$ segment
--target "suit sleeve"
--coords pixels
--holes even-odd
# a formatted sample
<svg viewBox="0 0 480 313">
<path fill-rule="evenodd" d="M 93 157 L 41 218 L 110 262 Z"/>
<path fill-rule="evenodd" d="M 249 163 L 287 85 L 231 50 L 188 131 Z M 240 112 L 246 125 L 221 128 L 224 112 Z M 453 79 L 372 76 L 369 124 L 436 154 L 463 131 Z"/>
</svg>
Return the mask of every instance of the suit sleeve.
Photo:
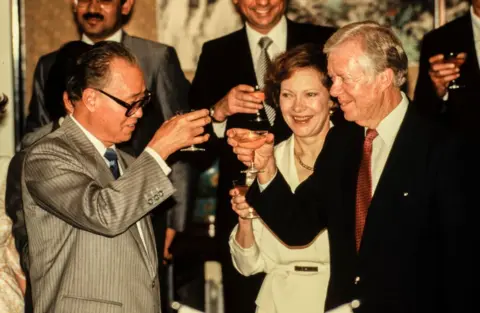
<svg viewBox="0 0 480 313">
<path fill-rule="evenodd" d="M 441 253 L 443 280 L 442 296 L 447 306 L 445 312 L 467 312 L 473 310 L 475 296 L 473 292 L 473 286 L 477 284 L 474 277 L 478 277 L 478 264 L 474 264 L 474 248 L 478 243 L 478 209 L 478 185 L 474 182 L 478 180 L 479 168 L 477 160 L 470 159 L 470 153 L 465 154 L 464 147 L 459 144 L 460 140 L 452 138 L 450 142 L 435 153 L 437 174 L 435 176 L 435 201 L 440 223 Z"/>
<path fill-rule="evenodd" d="M 429 71 L 430 67 L 429 58 L 434 55 L 431 44 L 431 37 L 427 34 L 422 41 L 419 65 L 419 72 L 414 94 L 414 103 L 416 104 L 420 111 L 429 115 L 438 115 L 444 110 L 445 104 L 443 100 L 439 98 L 429 75 Z"/>
<path fill-rule="evenodd" d="M 28 240 L 23 209 L 21 186 L 21 178 L 22 165 L 25 154 L 26 153 L 22 150 L 13 157 L 9 165 L 7 177 L 7 185 L 5 199 L 6 212 L 13 222 L 12 229 L 16 248 L 20 255 L 20 259 L 22 268 L 26 274 L 29 270 L 28 251 Z"/>
<path fill-rule="evenodd" d="M 29 105 L 29 113 L 26 120 L 26 133 L 31 132 L 38 128 L 51 122 L 51 119 L 48 113 L 47 109 L 45 105 L 45 81 L 48 75 L 44 60 L 44 58 L 40 58 L 35 69 L 33 82 L 32 95 Z"/>
<path fill-rule="evenodd" d="M 81 229 L 106 236 L 115 236 L 123 232 L 149 212 L 156 206 L 171 196 L 175 190 L 155 160 L 146 152 L 142 153 L 129 167 L 120 178 L 102 187 L 90 173 L 91 169 L 86 168 L 80 163 L 71 150 L 51 141 L 43 141 L 31 149 L 27 154 L 24 165 L 24 175 L 25 185 L 35 204 L 68 223 Z M 101 171 L 93 169 L 93 175 L 100 175 Z"/>
</svg>

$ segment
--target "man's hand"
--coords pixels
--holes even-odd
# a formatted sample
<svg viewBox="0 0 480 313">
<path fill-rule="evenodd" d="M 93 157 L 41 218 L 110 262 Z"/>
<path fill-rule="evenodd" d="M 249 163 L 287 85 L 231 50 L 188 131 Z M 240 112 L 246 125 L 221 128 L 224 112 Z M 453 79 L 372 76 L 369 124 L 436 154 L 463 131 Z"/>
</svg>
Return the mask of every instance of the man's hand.
<svg viewBox="0 0 480 313">
<path fill-rule="evenodd" d="M 459 72 L 460 70 L 455 64 L 450 62 L 446 62 L 443 54 L 438 54 L 429 58 L 430 68 L 429 75 L 434 85 L 438 97 L 443 98 L 447 92 L 447 89 L 450 82 L 460 76 Z M 466 53 L 460 53 L 457 57 L 461 58 L 466 57 Z"/>
<path fill-rule="evenodd" d="M 191 112 L 181 115 L 172 117 L 172 118 L 164 122 L 159 129 L 158 129 L 149 143 L 148 146 L 154 150 L 165 160 L 174 152 L 182 148 L 187 147 L 193 144 L 200 144 L 206 142 L 209 138 L 209 134 L 202 135 L 204 132 L 204 126 L 211 122 L 208 110 L 204 109 Z"/>
<path fill-rule="evenodd" d="M 175 230 L 171 228 L 167 228 L 166 232 L 164 248 L 163 257 L 163 264 L 167 264 L 167 262 L 169 262 L 173 259 L 173 255 L 170 253 L 169 249 L 173 241 L 176 234 L 176 232 Z"/>
<path fill-rule="evenodd" d="M 233 148 L 233 152 L 236 154 L 238 159 L 248 166 L 253 161 L 256 168 L 262 171 L 258 173 L 257 177 L 260 183 L 263 184 L 268 182 L 272 179 L 276 172 L 276 166 L 273 152 L 274 140 L 274 135 L 270 133 L 254 141 L 247 141 L 243 140 L 251 131 L 247 129 L 233 128 L 227 131 L 228 140 L 227 141 Z"/>
<path fill-rule="evenodd" d="M 233 88 L 218 102 L 214 105 L 214 119 L 220 122 L 222 122 L 228 117 L 234 114 L 243 113 L 255 114 L 263 107 L 262 103 L 265 97 L 263 92 L 257 91 L 252 87 L 248 85 L 242 85 L 242 84 Z"/>
</svg>

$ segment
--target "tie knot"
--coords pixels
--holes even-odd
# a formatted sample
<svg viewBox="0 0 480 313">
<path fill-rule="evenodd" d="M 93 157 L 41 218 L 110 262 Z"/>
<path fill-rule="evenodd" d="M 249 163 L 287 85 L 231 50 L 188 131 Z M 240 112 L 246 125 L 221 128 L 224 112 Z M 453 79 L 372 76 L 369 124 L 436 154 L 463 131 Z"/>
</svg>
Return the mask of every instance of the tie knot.
<svg viewBox="0 0 480 313">
<path fill-rule="evenodd" d="M 267 36 L 261 37 L 258 43 L 262 50 L 263 49 L 265 50 L 273 43 L 272 39 Z"/>
<path fill-rule="evenodd" d="M 378 136 L 378 132 L 374 129 L 367 129 L 366 134 L 365 141 L 367 141 L 371 142 Z"/>
<path fill-rule="evenodd" d="M 111 148 L 108 148 L 105 153 L 104 156 L 109 162 L 116 162 L 118 159 L 117 154 L 115 150 Z"/>
</svg>

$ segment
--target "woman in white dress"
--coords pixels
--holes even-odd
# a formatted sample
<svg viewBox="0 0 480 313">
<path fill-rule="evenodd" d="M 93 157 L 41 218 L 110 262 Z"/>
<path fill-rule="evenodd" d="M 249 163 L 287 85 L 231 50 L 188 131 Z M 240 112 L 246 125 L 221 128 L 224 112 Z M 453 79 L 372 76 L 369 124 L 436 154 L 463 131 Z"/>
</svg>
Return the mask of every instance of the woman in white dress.
<svg viewBox="0 0 480 313">
<path fill-rule="evenodd" d="M 5 207 L 5 203 L 6 179 L 8 166 L 10 161 L 10 157 L 0 156 L 0 313 L 19 313 L 24 311 L 24 296 L 26 284 L 25 277 L 20 266 L 19 257 L 18 253 L 15 247 L 14 240 L 12 234 L 12 223 L 10 219 L 6 214 Z M 0 95 L 0 122 L 4 114 L 4 109 L 8 100 L 5 96 Z"/>
<path fill-rule="evenodd" d="M 240 273 L 247 276 L 262 272 L 267 274 L 256 300 L 258 313 L 323 313 L 330 272 L 329 249 L 327 230 L 323 230 L 312 243 L 304 247 L 288 247 L 276 237 L 260 219 L 244 219 L 239 216 L 239 222 L 232 232 L 229 241 L 233 263 Z M 322 149 L 324 141 L 331 124 L 329 117 L 333 104 L 329 95 L 330 82 L 327 75 L 326 58 L 319 46 L 308 44 L 292 49 L 277 57 L 273 62 L 266 77 L 265 92 L 267 99 L 280 106 L 283 117 L 293 133 L 291 137 L 275 146 L 275 157 L 278 168 L 294 192 L 298 185 L 312 174 L 315 161 Z"/>
</svg>

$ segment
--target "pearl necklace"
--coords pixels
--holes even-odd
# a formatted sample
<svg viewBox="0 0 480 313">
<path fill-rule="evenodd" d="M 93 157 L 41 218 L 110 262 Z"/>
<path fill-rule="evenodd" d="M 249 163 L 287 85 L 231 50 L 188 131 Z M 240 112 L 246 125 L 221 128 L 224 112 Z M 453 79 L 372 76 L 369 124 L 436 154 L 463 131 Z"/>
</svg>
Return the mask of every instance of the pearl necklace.
<svg viewBox="0 0 480 313">
<path fill-rule="evenodd" d="M 298 160 L 300 165 L 307 170 L 312 171 L 313 173 L 314 169 L 314 168 L 303 163 L 300 158 L 297 154 L 294 154 L 297 159 Z"/>
</svg>

